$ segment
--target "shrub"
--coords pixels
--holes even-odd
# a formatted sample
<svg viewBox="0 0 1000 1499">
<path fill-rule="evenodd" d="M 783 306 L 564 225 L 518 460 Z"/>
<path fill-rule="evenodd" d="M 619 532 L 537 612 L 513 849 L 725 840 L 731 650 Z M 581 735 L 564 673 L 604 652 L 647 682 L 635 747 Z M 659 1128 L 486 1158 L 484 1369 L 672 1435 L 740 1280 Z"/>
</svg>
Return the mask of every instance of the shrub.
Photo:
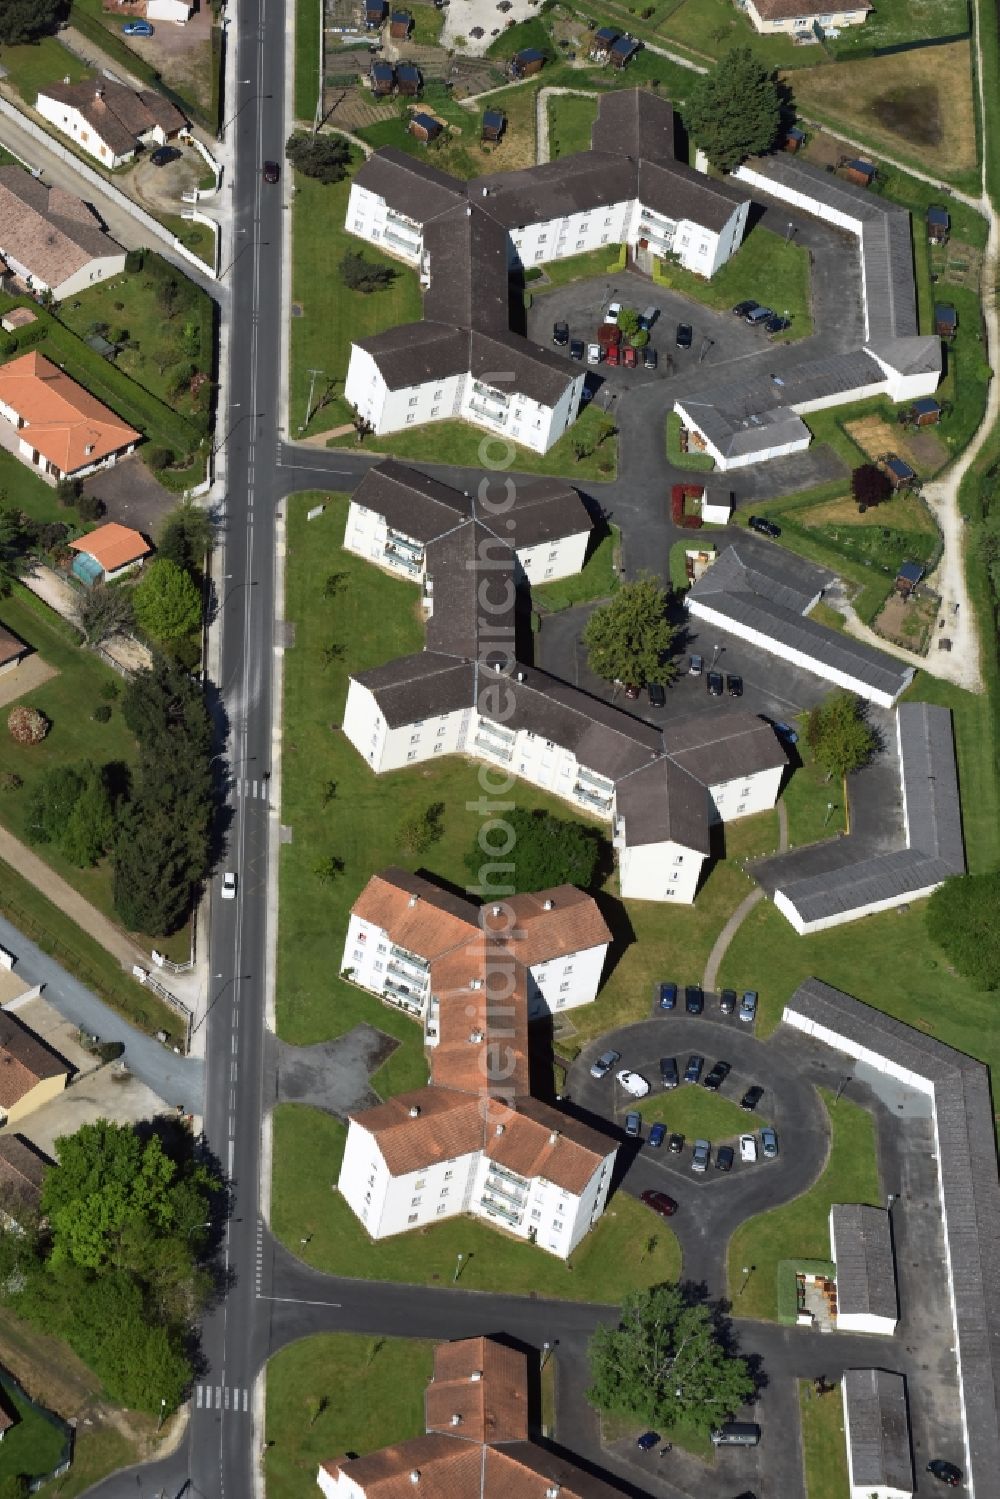
<svg viewBox="0 0 1000 1499">
<path fill-rule="evenodd" d="M 24 705 L 16 705 L 11 711 L 7 719 L 9 733 L 15 742 L 22 745 L 32 745 L 40 743 L 46 736 L 51 726 L 47 717 L 38 709 Z"/>
<path fill-rule="evenodd" d="M 112 714 L 112 708 L 106 703 L 101 703 L 96 706 L 92 714 L 92 719 L 99 723 L 106 723 L 110 721 Z"/>
<path fill-rule="evenodd" d="M 86 522 L 95 522 L 106 514 L 106 505 L 100 498 L 92 494 L 84 493 L 79 498 L 76 503 L 77 510 L 82 520 Z"/>
<path fill-rule="evenodd" d="M 119 684 L 114 679 L 110 679 L 102 683 L 100 690 L 101 697 L 112 702 L 117 699 L 120 694 Z"/>
<path fill-rule="evenodd" d="M 151 445 L 145 449 L 144 454 L 145 461 L 149 468 L 156 472 L 162 471 L 173 463 L 174 456 L 171 450 L 165 446 Z"/>
<path fill-rule="evenodd" d="M 15 772 L 5 771 L 0 774 L 0 790 L 9 791 L 13 791 L 21 789 L 23 785 L 23 780 L 21 776 Z"/>
</svg>

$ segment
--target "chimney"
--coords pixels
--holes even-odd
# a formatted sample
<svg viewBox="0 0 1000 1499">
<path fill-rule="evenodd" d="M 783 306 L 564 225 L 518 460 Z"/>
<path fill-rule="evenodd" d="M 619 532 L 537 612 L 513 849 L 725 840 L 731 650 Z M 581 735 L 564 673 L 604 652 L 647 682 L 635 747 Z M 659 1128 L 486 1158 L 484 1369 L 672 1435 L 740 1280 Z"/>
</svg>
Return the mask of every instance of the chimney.
<svg viewBox="0 0 1000 1499">
<path fill-rule="evenodd" d="M 554 1146 L 559 1140 L 559 1132 L 554 1130 L 549 1135 L 549 1144 Z"/>
<path fill-rule="evenodd" d="M 415 894 L 411 894 L 409 898 L 408 904 L 410 908 L 415 907 L 418 902 L 419 897 Z"/>
<path fill-rule="evenodd" d="M 408 1475 L 410 1483 L 415 1485 L 419 1483 L 421 1475 L 419 1469 L 412 1469 Z"/>
<path fill-rule="evenodd" d="M 414 1104 L 409 1107 L 408 1113 L 410 1118 L 414 1119 L 418 1118 L 420 1114 L 420 1107 Z"/>
<path fill-rule="evenodd" d="M 479 1382 L 483 1379 L 483 1374 L 482 1370 L 474 1370 L 469 1377 L 472 1382 Z"/>
<path fill-rule="evenodd" d="M 484 1038 L 484 1033 L 480 1030 L 473 1030 L 469 1036 L 469 1042 L 472 1044 L 478 1044 L 482 1042 Z"/>
<path fill-rule="evenodd" d="M 502 670 L 502 666 L 500 662 L 494 662 L 493 667 L 494 671 L 499 674 Z"/>
<path fill-rule="evenodd" d="M 472 978 L 469 983 L 469 988 L 472 990 L 477 990 L 482 988 L 482 980 L 478 978 Z"/>
<path fill-rule="evenodd" d="M 505 1129 L 505 1125 L 501 1123 L 496 1125 L 495 1130 L 495 1135 L 500 1136 L 504 1133 Z"/>
<path fill-rule="evenodd" d="M 462 1420 L 461 1414 L 456 1412 L 452 1414 L 450 1423 L 452 1427 L 456 1427 L 460 1425 Z"/>
<path fill-rule="evenodd" d="M 105 92 L 103 85 L 99 82 L 95 90 L 95 96 L 97 100 L 104 100 Z"/>
<path fill-rule="evenodd" d="M 471 205 L 467 205 L 467 217 L 471 218 Z"/>
<path fill-rule="evenodd" d="M 516 674 L 516 678 L 518 682 L 522 683 L 526 681 L 526 675 L 523 670 L 518 670 Z"/>
<path fill-rule="evenodd" d="M 482 196 L 486 198 L 489 194 L 489 189 L 485 185 L 482 189 Z"/>
<path fill-rule="evenodd" d="M 498 905 L 494 905 L 492 909 L 492 913 L 494 917 L 498 917 L 501 913 L 501 907 Z"/>
<path fill-rule="evenodd" d="M 550 911 L 554 908 L 554 903 L 551 898 L 547 898 L 543 903 L 543 909 L 546 911 Z"/>
<path fill-rule="evenodd" d="M 560 1492 L 560 1488 L 558 1484 L 550 1486 L 546 1488 L 546 1499 L 557 1499 Z"/>
</svg>

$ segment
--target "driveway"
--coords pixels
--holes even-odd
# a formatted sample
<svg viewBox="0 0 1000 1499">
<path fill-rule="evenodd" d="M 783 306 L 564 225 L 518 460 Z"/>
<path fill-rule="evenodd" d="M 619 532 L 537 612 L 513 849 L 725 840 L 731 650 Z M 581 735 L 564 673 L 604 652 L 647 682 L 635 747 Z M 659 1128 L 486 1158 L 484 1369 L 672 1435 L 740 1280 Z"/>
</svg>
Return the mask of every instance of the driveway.
<svg viewBox="0 0 1000 1499">
<path fill-rule="evenodd" d="M 103 500 L 107 508 L 106 520 L 129 526 L 155 542 L 159 535 L 166 516 L 180 505 L 180 497 L 160 484 L 147 468 L 138 453 L 86 478 L 83 486 L 86 493 L 95 495 Z"/>
</svg>

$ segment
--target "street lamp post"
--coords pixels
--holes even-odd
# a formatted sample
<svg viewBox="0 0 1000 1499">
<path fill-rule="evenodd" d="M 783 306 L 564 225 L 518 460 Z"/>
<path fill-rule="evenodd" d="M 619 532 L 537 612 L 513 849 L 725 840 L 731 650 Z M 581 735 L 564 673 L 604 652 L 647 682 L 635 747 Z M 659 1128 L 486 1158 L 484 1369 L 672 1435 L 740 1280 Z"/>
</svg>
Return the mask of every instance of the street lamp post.
<svg viewBox="0 0 1000 1499">
<path fill-rule="evenodd" d="M 788 220 L 786 228 L 786 234 L 785 239 L 787 245 L 795 231 L 796 227 L 793 222 L 789 221 Z"/>
<path fill-rule="evenodd" d="M 753 1264 L 741 1267 L 744 1278 L 740 1291 L 741 1296 L 744 1294 L 750 1279 L 757 1267 Z"/>
<path fill-rule="evenodd" d="M 835 804 L 830 800 L 827 804 L 823 827 L 826 827 L 834 809 Z"/>
<path fill-rule="evenodd" d="M 542 1346 L 542 1355 L 539 1368 L 540 1372 L 543 1370 L 552 1352 L 553 1344 L 551 1341 L 545 1340 Z"/>
<path fill-rule="evenodd" d="M 158 1434 L 165 1418 L 165 1414 L 167 1402 L 165 1397 L 160 1397 L 160 1411 L 156 1429 Z"/>
<path fill-rule="evenodd" d="M 456 1264 L 453 1276 L 453 1283 L 455 1283 L 459 1280 L 462 1269 L 464 1258 L 465 1258 L 463 1252 L 458 1252 L 456 1259 Z"/>
</svg>

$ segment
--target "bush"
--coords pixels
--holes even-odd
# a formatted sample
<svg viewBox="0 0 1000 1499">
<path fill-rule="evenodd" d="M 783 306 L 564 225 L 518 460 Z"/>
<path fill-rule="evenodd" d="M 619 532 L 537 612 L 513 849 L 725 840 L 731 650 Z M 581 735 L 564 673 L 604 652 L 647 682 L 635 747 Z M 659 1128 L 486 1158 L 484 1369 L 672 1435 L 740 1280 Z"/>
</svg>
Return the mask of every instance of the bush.
<svg viewBox="0 0 1000 1499">
<path fill-rule="evenodd" d="M 92 719 L 99 723 L 106 723 L 110 721 L 112 714 L 112 709 L 108 704 L 103 703 L 96 706 L 92 714 Z"/>
<path fill-rule="evenodd" d="M 95 522 L 103 517 L 106 512 L 106 505 L 100 498 L 92 494 L 84 493 L 79 498 L 76 503 L 77 510 L 82 520 L 86 522 Z"/>
<path fill-rule="evenodd" d="M 120 689 L 118 684 L 114 679 L 110 679 L 102 683 L 100 690 L 101 697 L 108 701 L 112 702 L 117 699 L 120 694 Z"/>
<path fill-rule="evenodd" d="M 149 445 L 144 451 L 143 456 L 148 467 L 155 472 L 159 472 L 171 466 L 174 460 L 174 454 L 168 447 L 157 445 Z"/>
<path fill-rule="evenodd" d="M 25 746 L 38 744 L 45 738 L 51 726 L 47 717 L 38 709 L 18 704 L 11 710 L 7 721 L 9 733 L 15 742 Z"/>
<path fill-rule="evenodd" d="M 128 250 L 125 259 L 125 269 L 126 273 L 136 274 L 142 271 L 144 265 L 145 253 L 142 249 Z"/>
<path fill-rule="evenodd" d="M 928 933 L 957 971 L 981 989 L 991 991 L 1000 988 L 1000 926 L 997 922 L 997 912 L 1000 908 L 1000 871 L 986 874 L 954 877 L 945 881 L 931 896 L 926 909 L 926 925 Z"/>
<path fill-rule="evenodd" d="M 0 774 L 0 790 L 9 791 L 13 791 L 21 789 L 23 785 L 23 780 L 21 776 L 15 772 L 5 771 Z"/>
<path fill-rule="evenodd" d="M 300 132 L 292 135 L 286 143 L 286 156 L 295 169 L 310 177 L 323 183 L 334 183 L 342 181 L 346 176 L 350 162 L 351 148 L 348 142 L 340 137 L 318 135 L 314 136 Z"/>
</svg>

